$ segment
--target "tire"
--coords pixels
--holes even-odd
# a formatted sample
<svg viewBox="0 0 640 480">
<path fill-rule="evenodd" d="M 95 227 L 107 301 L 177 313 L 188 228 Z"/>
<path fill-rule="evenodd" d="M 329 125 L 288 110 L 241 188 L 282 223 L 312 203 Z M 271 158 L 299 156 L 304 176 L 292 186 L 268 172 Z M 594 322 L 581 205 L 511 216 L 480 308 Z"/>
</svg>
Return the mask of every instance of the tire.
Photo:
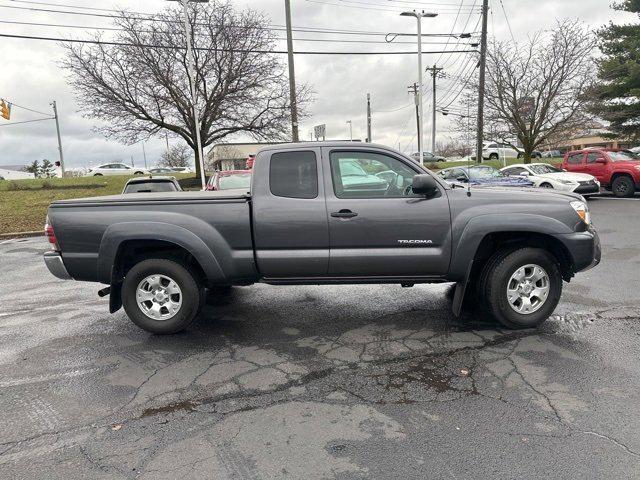
<svg viewBox="0 0 640 480">
<path fill-rule="evenodd" d="M 496 153 L 492 153 L 489 155 L 489 159 L 492 160 L 497 160 L 499 159 L 499 155 Z"/>
<path fill-rule="evenodd" d="M 552 313 L 559 302 L 562 290 L 562 276 L 556 259 L 546 250 L 528 247 L 518 249 L 504 250 L 496 254 L 487 262 L 482 271 L 478 285 L 478 295 L 483 313 L 491 320 L 496 321 L 508 328 L 513 329 L 533 328 L 544 322 Z M 519 299 L 520 305 L 512 305 L 508 296 L 508 288 L 513 287 L 513 277 L 525 266 L 534 266 L 541 267 L 546 276 L 546 295 L 543 300 L 539 300 L 540 304 L 536 308 L 535 290 L 530 293 L 529 302 L 532 312 L 525 312 L 526 305 Z M 543 278 L 533 284 L 533 288 L 545 285 L 545 279 Z M 531 268 L 526 268 L 524 272 L 536 272 Z M 519 307 L 522 312 L 516 311 Z"/>
<path fill-rule="evenodd" d="M 97 173 L 93 175 L 97 177 L 98 176 L 102 176 L 104 175 L 100 173 Z"/>
<path fill-rule="evenodd" d="M 204 304 L 204 290 L 190 270 L 176 261 L 158 258 L 142 260 L 128 271 L 122 285 L 122 298 L 124 310 L 132 321 L 142 329 L 155 334 L 169 334 L 176 333 L 185 329 L 193 322 Z M 159 315 L 164 315 L 166 318 L 154 318 L 146 313 L 138 302 L 138 294 L 146 292 L 150 293 L 159 289 L 149 283 L 147 278 L 161 277 L 160 285 L 166 289 L 165 279 L 173 281 L 179 288 L 179 294 L 173 294 L 168 296 L 169 301 L 163 304 L 167 306 L 161 307 Z M 151 299 L 144 303 L 147 309 L 152 310 L 147 306 L 154 306 L 160 303 Z M 178 298 L 181 303 L 175 312 L 169 311 L 169 306 L 178 304 Z"/>
<path fill-rule="evenodd" d="M 136 175 L 141 175 L 144 173 L 140 171 L 137 171 L 133 174 Z"/>
<path fill-rule="evenodd" d="M 517 159 L 522 159 L 524 155 L 522 153 L 518 153 L 517 155 Z"/>
<path fill-rule="evenodd" d="M 624 175 L 615 178 L 612 184 L 612 190 L 615 196 L 621 198 L 626 198 L 633 197 L 635 193 L 635 186 L 633 181 L 631 177 Z"/>
<path fill-rule="evenodd" d="M 549 183 L 545 182 L 541 184 L 539 188 L 554 189 L 553 185 L 552 185 Z"/>
</svg>

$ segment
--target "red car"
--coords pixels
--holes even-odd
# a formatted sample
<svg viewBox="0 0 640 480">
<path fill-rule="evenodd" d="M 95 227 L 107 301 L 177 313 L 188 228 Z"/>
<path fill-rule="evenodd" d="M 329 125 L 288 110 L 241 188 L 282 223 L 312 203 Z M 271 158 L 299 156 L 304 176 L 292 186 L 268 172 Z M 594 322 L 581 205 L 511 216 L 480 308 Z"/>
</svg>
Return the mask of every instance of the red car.
<svg viewBox="0 0 640 480">
<path fill-rule="evenodd" d="M 230 170 L 225 171 L 215 172 L 211 177 L 206 186 L 206 190 L 217 190 L 240 189 L 250 189 L 252 170 Z"/>
<path fill-rule="evenodd" d="M 246 163 L 245 168 L 248 170 L 254 169 L 253 168 L 255 160 L 255 155 L 251 154 L 251 156 L 250 154 L 246 160 Z"/>
<path fill-rule="evenodd" d="M 597 178 L 605 189 L 613 192 L 616 197 L 632 197 L 636 191 L 640 189 L 640 156 L 627 150 L 607 149 L 587 149 L 565 153 L 562 168 L 569 172 L 577 172 L 590 174 Z"/>
</svg>

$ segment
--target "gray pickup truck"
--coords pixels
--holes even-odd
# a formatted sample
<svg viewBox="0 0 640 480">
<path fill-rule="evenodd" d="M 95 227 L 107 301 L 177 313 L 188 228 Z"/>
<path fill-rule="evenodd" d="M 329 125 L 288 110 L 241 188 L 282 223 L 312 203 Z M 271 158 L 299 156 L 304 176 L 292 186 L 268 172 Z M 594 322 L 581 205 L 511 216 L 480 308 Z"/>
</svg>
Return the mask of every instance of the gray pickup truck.
<svg viewBox="0 0 640 480">
<path fill-rule="evenodd" d="M 53 248 L 43 256 L 48 268 L 58 278 L 105 283 L 100 296 L 109 294 L 111 313 L 123 306 L 131 321 L 152 333 L 173 333 L 188 327 L 204 304 L 206 288 L 223 293 L 227 288 L 260 282 L 276 285 L 377 283 L 410 286 L 419 283 L 456 282 L 452 308 L 458 316 L 465 301 L 479 306 L 485 316 L 513 329 L 539 325 L 552 313 L 561 296 L 562 282 L 600 262 L 600 245 L 585 202 L 579 195 L 529 189 L 457 188 L 446 184 L 405 155 L 380 145 L 337 142 L 319 142 L 280 145 L 263 149 L 257 154 L 250 191 L 238 190 L 133 194 L 58 201 L 50 205 L 45 231 Z"/>
</svg>

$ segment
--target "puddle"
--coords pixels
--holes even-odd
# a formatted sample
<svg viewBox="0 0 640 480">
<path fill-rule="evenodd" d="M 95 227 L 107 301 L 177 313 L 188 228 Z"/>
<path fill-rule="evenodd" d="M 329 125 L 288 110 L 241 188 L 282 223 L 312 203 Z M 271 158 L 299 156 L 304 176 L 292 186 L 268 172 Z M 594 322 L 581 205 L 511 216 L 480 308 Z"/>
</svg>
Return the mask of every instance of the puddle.
<svg viewBox="0 0 640 480">
<path fill-rule="evenodd" d="M 174 403 L 159 407 L 145 409 L 142 414 L 140 418 L 143 418 L 160 414 L 167 414 L 182 411 L 193 412 L 198 403 L 188 400 L 182 402 Z"/>
</svg>

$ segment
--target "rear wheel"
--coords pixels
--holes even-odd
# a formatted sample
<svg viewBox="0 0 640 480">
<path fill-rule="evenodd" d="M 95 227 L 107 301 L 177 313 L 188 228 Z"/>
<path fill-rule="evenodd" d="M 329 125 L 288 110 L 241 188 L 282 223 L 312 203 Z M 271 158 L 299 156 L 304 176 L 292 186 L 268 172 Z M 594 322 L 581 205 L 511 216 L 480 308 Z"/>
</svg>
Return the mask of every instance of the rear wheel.
<svg viewBox="0 0 640 480">
<path fill-rule="evenodd" d="M 635 192 L 635 186 L 633 181 L 631 177 L 625 175 L 616 177 L 612 183 L 612 191 L 616 197 L 630 197 L 634 196 Z"/>
<path fill-rule="evenodd" d="M 196 278 L 188 268 L 172 260 L 155 258 L 142 261 L 137 264 L 127 272 L 122 287 L 122 299 L 124 308 L 128 316 L 136 325 L 145 330 L 157 334 L 169 334 L 178 332 L 188 327 L 194 320 L 204 303 L 204 290 L 199 284 Z"/>
<path fill-rule="evenodd" d="M 496 153 L 492 153 L 489 155 L 489 159 L 492 160 L 498 160 L 499 158 L 498 154 Z"/>
<path fill-rule="evenodd" d="M 562 290 L 562 276 L 556 259 L 546 250 L 536 248 L 527 247 L 514 250 L 507 250 L 498 253 L 488 261 L 482 272 L 478 287 L 478 295 L 484 313 L 490 318 L 509 328 L 518 329 L 535 327 L 544 322 L 552 313 L 559 302 Z"/>
<path fill-rule="evenodd" d="M 545 182 L 540 185 L 540 189 L 541 188 L 553 189 L 554 187 L 549 183 Z"/>
<path fill-rule="evenodd" d="M 100 173 L 96 173 L 96 174 L 93 175 L 95 176 L 102 176 L 104 175 Z"/>
</svg>

